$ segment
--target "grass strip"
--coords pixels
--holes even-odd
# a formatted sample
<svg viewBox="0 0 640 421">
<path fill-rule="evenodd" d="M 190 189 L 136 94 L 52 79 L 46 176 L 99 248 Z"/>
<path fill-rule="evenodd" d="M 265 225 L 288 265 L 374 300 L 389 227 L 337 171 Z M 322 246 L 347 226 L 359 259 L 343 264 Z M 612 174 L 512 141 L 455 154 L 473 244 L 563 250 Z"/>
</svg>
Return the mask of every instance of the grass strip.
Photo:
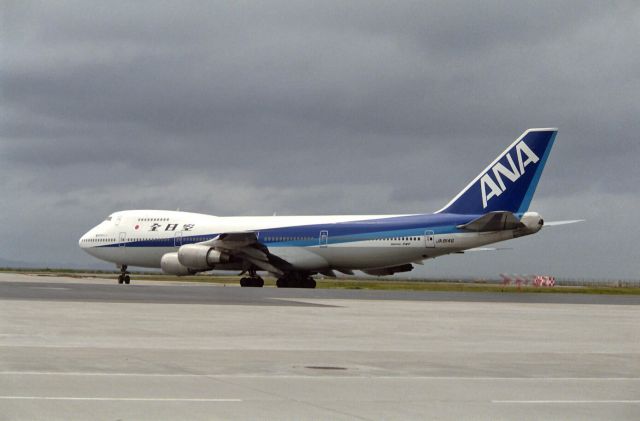
<svg viewBox="0 0 640 421">
<path fill-rule="evenodd" d="M 565 286 L 545 287 L 506 285 L 483 282 L 447 282 L 446 280 L 408 281 L 390 279 L 386 280 L 358 279 L 351 278 L 329 279 L 316 279 L 318 289 L 349 289 L 368 290 L 419 291 L 508 293 L 569 293 L 623 295 L 640 295 L 640 288 L 605 285 L 599 286 Z M 133 281 L 139 280 L 175 282 L 188 282 L 239 285 L 240 276 L 210 275 L 200 275 L 184 277 L 145 272 L 141 273 L 132 273 Z M 18 270 L 0 269 L 3 272 L 24 273 L 39 276 L 62 276 L 79 279 L 84 278 L 111 279 L 115 282 L 118 272 L 75 270 L 54 269 L 36 270 L 30 269 Z M 276 279 L 271 277 L 264 277 L 266 287 L 275 287 Z"/>
</svg>

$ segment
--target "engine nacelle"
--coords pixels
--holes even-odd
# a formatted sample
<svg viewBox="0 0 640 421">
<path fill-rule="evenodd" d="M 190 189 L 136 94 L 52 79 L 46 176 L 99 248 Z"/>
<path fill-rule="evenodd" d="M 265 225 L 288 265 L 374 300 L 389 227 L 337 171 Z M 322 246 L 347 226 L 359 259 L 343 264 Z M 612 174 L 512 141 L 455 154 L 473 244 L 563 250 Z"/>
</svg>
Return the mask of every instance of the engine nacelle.
<svg viewBox="0 0 640 421">
<path fill-rule="evenodd" d="M 191 269 L 181 264 L 178 259 L 178 253 L 167 253 L 162 256 L 160 264 L 163 272 L 168 274 L 180 276 L 192 275 L 196 273 L 197 271 Z"/>
<path fill-rule="evenodd" d="M 209 246 L 197 244 L 190 244 L 179 247 L 177 254 L 178 261 L 184 266 L 190 268 L 194 268 L 202 270 L 213 268 L 216 264 L 229 262 L 230 256 L 224 253 L 222 253 Z"/>
</svg>

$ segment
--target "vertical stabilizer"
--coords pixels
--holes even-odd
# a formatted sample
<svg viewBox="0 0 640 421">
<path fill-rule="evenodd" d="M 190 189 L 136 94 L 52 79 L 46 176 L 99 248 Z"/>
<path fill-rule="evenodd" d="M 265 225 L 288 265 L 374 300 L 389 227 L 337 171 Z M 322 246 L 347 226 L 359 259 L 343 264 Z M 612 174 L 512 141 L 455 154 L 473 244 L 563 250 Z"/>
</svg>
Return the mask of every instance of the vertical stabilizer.
<svg viewBox="0 0 640 421">
<path fill-rule="evenodd" d="M 483 214 L 495 211 L 507 211 L 517 214 L 521 214 L 527 211 L 558 131 L 554 128 L 535 128 L 526 131 L 442 209 L 436 213 L 477 214 Z"/>
</svg>

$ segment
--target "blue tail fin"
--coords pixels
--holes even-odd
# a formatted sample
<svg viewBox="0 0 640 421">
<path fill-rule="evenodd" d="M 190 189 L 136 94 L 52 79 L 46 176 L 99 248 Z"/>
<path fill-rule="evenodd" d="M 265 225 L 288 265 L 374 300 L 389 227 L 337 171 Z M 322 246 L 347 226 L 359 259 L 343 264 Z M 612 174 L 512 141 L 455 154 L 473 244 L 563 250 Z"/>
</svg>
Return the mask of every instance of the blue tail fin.
<svg viewBox="0 0 640 421">
<path fill-rule="evenodd" d="M 483 214 L 494 211 L 508 211 L 519 215 L 527 211 L 556 136 L 558 129 L 530 129 L 525 132 L 442 209 L 437 213 L 476 214 Z"/>
</svg>

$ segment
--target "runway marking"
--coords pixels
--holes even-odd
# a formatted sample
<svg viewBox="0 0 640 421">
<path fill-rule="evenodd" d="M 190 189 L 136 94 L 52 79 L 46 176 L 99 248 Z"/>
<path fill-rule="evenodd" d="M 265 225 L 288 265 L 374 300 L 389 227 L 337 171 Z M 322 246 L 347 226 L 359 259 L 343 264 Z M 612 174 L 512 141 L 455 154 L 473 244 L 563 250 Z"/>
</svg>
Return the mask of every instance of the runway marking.
<svg viewBox="0 0 640 421">
<path fill-rule="evenodd" d="M 364 375 L 339 375 L 335 376 L 294 374 L 288 375 L 256 374 L 229 374 L 205 373 L 201 374 L 187 373 L 131 373 L 115 372 L 111 373 L 107 372 L 60 372 L 38 371 L 0 371 L 0 375 L 65 376 L 102 376 L 125 377 L 188 377 L 237 378 L 304 378 L 319 379 L 328 378 L 351 379 L 406 379 L 429 380 L 487 380 L 491 381 L 495 380 L 534 381 L 640 381 L 640 377 L 493 377 L 489 376 L 481 377 L 459 376 L 409 376 L 379 375 L 375 376 L 363 374 Z"/>
<path fill-rule="evenodd" d="M 242 399 L 232 398 L 141 398 L 119 397 L 66 397 L 62 396 L 58 397 L 38 396 L 0 396 L 0 400 L 56 400 L 79 401 L 166 401 L 189 402 L 242 402 Z"/>
<path fill-rule="evenodd" d="M 588 404 L 592 403 L 601 404 L 616 404 L 621 403 L 640 404 L 640 400 L 492 400 L 491 402 L 495 404 Z"/>
</svg>

